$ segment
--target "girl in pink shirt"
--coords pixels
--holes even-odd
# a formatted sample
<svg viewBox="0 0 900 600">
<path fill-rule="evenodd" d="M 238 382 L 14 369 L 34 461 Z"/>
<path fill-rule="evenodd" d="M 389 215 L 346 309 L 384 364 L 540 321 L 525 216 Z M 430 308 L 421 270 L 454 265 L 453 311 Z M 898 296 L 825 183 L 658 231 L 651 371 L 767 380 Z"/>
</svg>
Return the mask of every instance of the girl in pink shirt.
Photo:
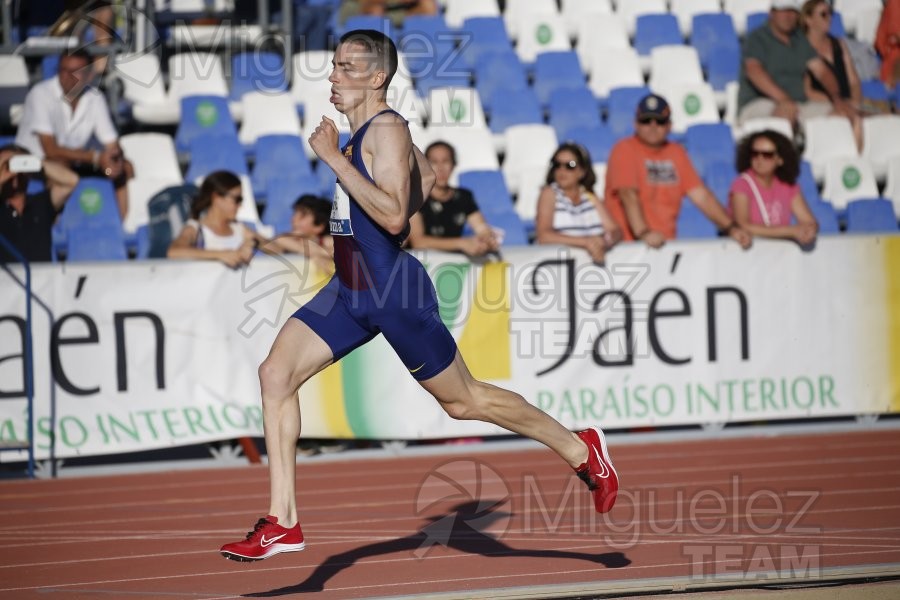
<svg viewBox="0 0 900 600">
<path fill-rule="evenodd" d="M 741 227 L 756 236 L 794 240 L 804 246 L 812 243 L 816 237 L 818 225 L 807 204 L 796 181 L 799 174 L 799 158 L 791 141 L 781 134 L 770 130 L 752 133 L 740 143 L 737 155 L 737 170 L 741 173 L 732 184 L 729 195 L 729 207 L 735 221 Z M 792 214 L 797 224 L 791 225 Z"/>
</svg>

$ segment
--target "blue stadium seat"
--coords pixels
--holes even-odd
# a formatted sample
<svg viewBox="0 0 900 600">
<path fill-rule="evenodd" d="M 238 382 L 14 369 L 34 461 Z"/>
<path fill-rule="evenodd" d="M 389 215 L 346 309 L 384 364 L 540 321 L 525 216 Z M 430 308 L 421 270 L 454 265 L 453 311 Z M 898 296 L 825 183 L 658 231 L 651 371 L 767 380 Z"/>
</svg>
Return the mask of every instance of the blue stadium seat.
<svg viewBox="0 0 900 600">
<path fill-rule="evenodd" d="M 606 123 L 601 122 L 591 127 L 574 126 L 563 132 L 559 139 L 561 143 L 565 141 L 573 141 L 580 144 L 586 148 L 590 155 L 592 163 L 607 163 L 609 154 L 616 141 L 611 129 Z"/>
<path fill-rule="evenodd" d="M 67 262 L 84 261 L 96 261 L 127 260 L 127 255 L 123 230 L 118 226 L 100 226 L 91 228 L 76 229 L 68 230 L 66 258 Z"/>
<path fill-rule="evenodd" d="M 747 15 L 746 20 L 746 30 L 748 33 L 753 30 L 763 25 L 767 22 L 769 16 L 767 12 L 755 12 Z"/>
<path fill-rule="evenodd" d="M 452 59 L 455 46 L 456 35 L 446 24 L 442 15 L 411 15 L 405 19 L 399 49 L 404 55 L 411 76 L 418 77 L 430 70 L 442 67 L 448 59 Z M 463 60 L 454 61 L 464 65 Z"/>
<path fill-rule="evenodd" d="M 707 82 L 712 86 L 715 91 L 721 92 L 725 90 L 727 84 L 733 81 L 737 81 L 739 76 L 741 60 L 741 52 L 739 47 L 730 45 L 719 45 L 712 48 L 712 52 L 706 63 L 707 77 Z"/>
<path fill-rule="evenodd" d="M 265 194 L 269 180 L 288 174 L 302 176 L 312 176 L 313 172 L 310 162 L 306 155 L 302 140 L 299 136 L 289 135 L 268 135 L 258 138 L 256 145 L 256 157 L 251 179 L 252 186 L 257 197 Z"/>
<path fill-rule="evenodd" d="M 52 233 L 54 247 L 58 253 L 66 251 L 71 232 L 78 230 L 88 231 L 106 228 L 118 229 L 121 233 L 122 223 L 112 182 L 105 178 L 85 177 L 80 179 L 65 205 L 54 226 Z"/>
<path fill-rule="evenodd" d="M 724 206 L 728 206 L 729 192 L 732 184 L 738 175 L 734 163 L 734 159 L 717 161 L 707 164 L 703 178 L 706 185 L 717 199 Z"/>
<path fill-rule="evenodd" d="M 800 171 L 797 182 L 805 199 L 808 203 L 823 202 L 819 189 L 812 171 L 812 167 L 810 161 L 802 160 L 800 166 Z"/>
<path fill-rule="evenodd" d="M 692 19 L 691 45 L 695 47 L 698 53 L 702 65 L 705 69 L 717 46 L 729 46 L 740 51 L 740 43 L 731 16 L 726 13 L 705 13 L 696 15 Z"/>
<path fill-rule="evenodd" d="M 611 90 L 607 101 L 607 114 L 606 121 L 616 139 L 632 135 L 634 131 L 634 123 L 637 106 L 642 97 L 650 93 L 650 89 L 645 86 L 638 87 L 627 87 L 615 88 Z"/>
<path fill-rule="evenodd" d="M 705 174 L 708 166 L 713 163 L 721 161 L 727 161 L 735 156 L 735 144 L 730 126 L 724 123 L 716 123 L 714 124 L 698 124 L 688 127 L 685 133 L 684 142 L 694 164 L 695 168 L 702 178 Z"/>
<path fill-rule="evenodd" d="M 222 136 L 232 136 L 237 141 L 237 129 L 231 116 L 226 98 L 218 96 L 188 96 L 181 99 L 181 114 L 175 138 L 176 149 L 179 153 L 188 151 L 194 139 L 201 136 L 217 135 Z"/>
<path fill-rule="evenodd" d="M 689 199 L 683 199 L 676 224 L 677 239 L 713 239 L 718 237 L 718 230 L 715 224 L 704 214 Z"/>
<path fill-rule="evenodd" d="M 861 82 L 861 91 L 864 99 L 877 102 L 890 102 L 892 93 L 880 79 L 874 79 Z"/>
<path fill-rule="evenodd" d="M 897 233 L 898 225 L 891 201 L 881 198 L 876 199 L 866 199 L 850 201 L 847 206 L 847 233 Z"/>
<path fill-rule="evenodd" d="M 60 54 L 50 54 L 43 57 L 41 64 L 41 73 L 42 79 L 48 79 L 57 76 L 60 58 Z"/>
<path fill-rule="evenodd" d="M 840 233 L 839 219 L 836 211 L 830 203 L 821 201 L 809 201 L 807 203 L 811 211 L 819 226 L 819 235 L 828 235 Z"/>
<path fill-rule="evenodd" d="M 684 43 L 676 17 L 671 14 L 645 14 L 637 17 L 633 46 L 640 56 L 649 56 L 652 49 L 658 46 L 667 45 L 679 45 Z"/>
<path fill-rule="evenodd" d="M 483 54 L 490 52 L 500 52 L 512 49 L 512 43 L 508 35 L 502 17 L 472 17 L 464 20 L 463 25 L 460 29 L 460 47 L 462 55 L 467 65 L 473 69 L 478 65 Z"/>
<path fill-rule="evenodd" d="M 528 87 L 528 81 L 526 71 L 517 54 L 511 48 L 504 51 L 490 52 L 484 53 L 474 69 L 475 81 L 475 87 L 482 101 L 483 108 L 487 113 L 492 110 L 491 100 L 496 90 L 503 90 L 511 95 Z"/>
<path fill-rule="evenodd" d="M 564 139 L 564 134 L 571 129 L 579 126 L 587 128 L 594 128 L 602 124 L 598 103 L 592 92 L 586 87 L 570 89 L 563 88 L 552 91 L 548 104 L 549 124 L 554 127 L 559 139 Z"/>
<path fill-rule="evenodd" d="M 539 102 L 534 92 L 529 87 L 511 94 L 504 90 L 494 90 L 494 96 L 490 101 L 491 109 L 489 126 L 492 133 L 503 133 L 509 126 L 524 124 L 543 124 L 543 113 Z"/>
<path fill-rule="evenodd" d="M 335 37 L 339 38 L 346 32 L 359 29 L 370 29 L 382 32 L 393 40 L 395 44 L 399 42 L 399 31 L 393 26 L 392 21 L 388 18 L 375 15 L 357 15 L 348 16 L 343 24 L 337 23 L 334 29 Z"/>
<path fill-rule="evenodd" d="M 497 170 L 479 170 L 477 171 L 468 171 L 460 173 L 458 179 L 459 187 L 470 190 L 474 196 L 480 210 L 484 214 L 515 212 L 513 201 L 501 171 Z"/>
<path fill-rule="evenodd" d="M 833 36 L 839 38 L 844 38 L 847 36 L 842 16 L 840 12 L 833 12 L 832 15 L 829 33 Z"/>
<path fill-rule="evenodd" d="M 279 92 L 287 90 L 287 85 L 284 61 L 281 55 L 271 52 L 260 52 L 243 52 L 232 57 L 231 85 L 230 96 L 232 100 L 238 101 L 247 93 L 255 91 L 270 92 Z"/>
<path fill-rule="evenodd" d="M 471 87 L 470 78 L 467 72 L 456 70 L 429 69 L 415 80 L 415 87 L 416 91 L 421 98 L 428 98 L 432 89 L 449 87 L 454 88 L 467 88 Z"/>
<path fill-rule="evenodd" d="M 293 204 L 303 194 L 321 195 L 321 185 L 316 175 L 311 172 L 309 174 L 297 177 L 293 176 L 270 179 L 266 190 L 267 203 L 262 217 L 263 223 L 273 227 L 277 235 L 291 231 L 291 220 L 293 212 Z"/>
<path fill-rule="evenodd" d="M 193 138 L 189 148 L 190 154 L 190 164 L 184 180 L 192 183 L 214 171 L 227 170 L 237 175 L 249 175 L 243 149 L 236 136 L 212 134 Z"/>
<path fill-rule="evenodd" d="M 574 51 L 555 51 L 538 53 L 534 65 L 534 75 L 533 86 L 538 99 L 542 106 L 547 106 L 551 95 L 554 90 L 565 88 L 586 88 L 586 80 L 577 55 Z"/>
<path fill-rule="evenodd" d="M 503 230 L 503 246 L 525 246 L 529 244 L 528 236 L 525 225 L 517 213 L 513 212 L 507 212 L 505 213 L 496 213 L 486 214 L 485 218 L 490 226 Z"/>
</svg>

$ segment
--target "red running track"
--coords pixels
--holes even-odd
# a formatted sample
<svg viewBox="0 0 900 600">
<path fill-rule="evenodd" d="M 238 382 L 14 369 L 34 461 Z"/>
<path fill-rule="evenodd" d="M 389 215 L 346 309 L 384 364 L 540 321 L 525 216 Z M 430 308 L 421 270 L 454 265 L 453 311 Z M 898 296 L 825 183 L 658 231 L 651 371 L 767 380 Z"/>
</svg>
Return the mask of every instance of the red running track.
<svg viewBox="0 0 900 600">
<path fill-rule="evenodd" d="M 90 598 L 121 599 L 280 597 L 315 591 L 317 598 L 375 598 L 446 593 L 443 597 L 544 597 L 578 589 L 584 596 L 637 586 L 646 589 L 681 589 L 714 581 L 765 582 L 773 578 L 811 580 L 826 573 L 859 571 L 873 565 L 893 573 L 900 561 L 900 437 L 896 431 L 876 430 L 862 432 L 637 444 L 609 443 L 623 486 L 617 506 L 606 517 L 594 514 L 586 488 L 550 451 L 533 446 L 500 452 L 488 445 L 470 445 L 462 453 L 405 457 L 302 462 L 298 468 L 300 511 L 308 549 L 254 563 L 227 562 L 216 552 L 222 543 L 239 539 L 267 509 L 267 478 L 264 466 L 72 479 L 4 482 L 0 486 L 0 599 Z"/>
</svg>

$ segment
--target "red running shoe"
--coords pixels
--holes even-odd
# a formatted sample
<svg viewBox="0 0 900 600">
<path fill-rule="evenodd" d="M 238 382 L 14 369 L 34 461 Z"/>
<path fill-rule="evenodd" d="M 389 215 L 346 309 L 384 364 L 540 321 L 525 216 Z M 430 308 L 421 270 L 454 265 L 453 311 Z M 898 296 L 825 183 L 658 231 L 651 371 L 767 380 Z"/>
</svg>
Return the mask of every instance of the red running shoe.
<svg viewBox="0 0 900 600">
<path fill-rule="evenodd" d="M 261 560 L 282 552 L 294 552 L 303 550 L 305 546 L 303 535 L 299 523 L 291 528 L 285 528 L 278 525 L 276 516 L 267 516 L 260 519 L 255 525 L 253 531 L 248 532 L 245 540 L 224 545 L 220 550 L 221 554 L 227 559 L 244 562 Z"/>
<path fill-rule="evenodd" d="M 576 433 L 588 446 L 588 460 L 576 469 L 576 473 L 588 486 L 591 491 L 597 512 L 604 513 L 610 511 L 616 500 L 619 487 L 618 476 L 608 453 L 604 433 L 596 426 Z"/>
</svg>

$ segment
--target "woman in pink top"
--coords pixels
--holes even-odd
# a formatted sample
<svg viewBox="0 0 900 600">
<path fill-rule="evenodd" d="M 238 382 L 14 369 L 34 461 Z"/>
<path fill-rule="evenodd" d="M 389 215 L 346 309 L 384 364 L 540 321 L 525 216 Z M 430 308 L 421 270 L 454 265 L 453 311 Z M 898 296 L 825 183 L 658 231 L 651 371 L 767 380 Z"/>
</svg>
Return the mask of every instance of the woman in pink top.
<svg viewBox="0 0 900 600">
<path fill-rule="evenodd" d="M 799 174 L 799 158 L 791 141 L 781 134 L 770 130 L 752 133 L 742 141 L 737 151 L 737 169 L 740 174 L 732 184 L 729 195 L 730 210 L 736 223 L 755 236 L 793 240 L 804 246 L 812 243 L 816 237 L 818 225 L 808 206 L 796 181 Z M 795 218 L 796 224 L 791 224 L 791 216 Z"/>
</svg>

